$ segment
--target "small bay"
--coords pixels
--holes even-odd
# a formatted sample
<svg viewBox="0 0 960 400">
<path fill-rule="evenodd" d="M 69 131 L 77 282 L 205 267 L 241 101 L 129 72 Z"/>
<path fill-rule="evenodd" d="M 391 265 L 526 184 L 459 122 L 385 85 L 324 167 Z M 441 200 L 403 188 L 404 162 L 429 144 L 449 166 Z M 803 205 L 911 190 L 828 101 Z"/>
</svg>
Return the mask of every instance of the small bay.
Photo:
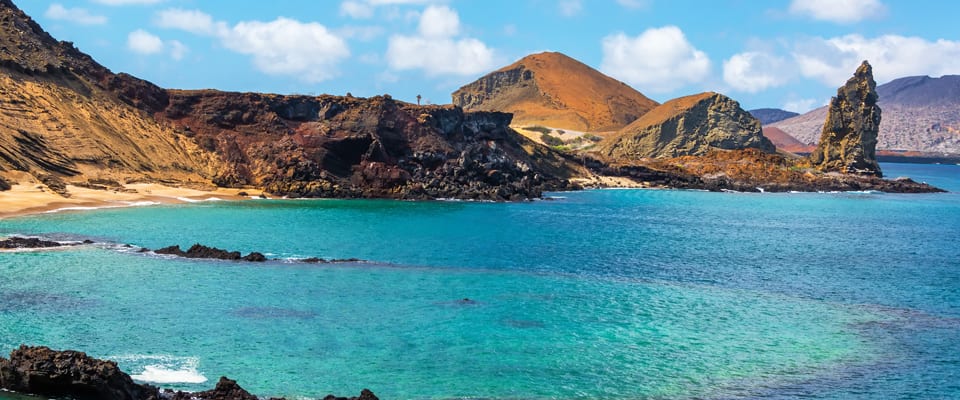
<svg viewBox="0 0 960 400">
<path fill-rule="evenodd" d="M 95 240 L 99 244 L 59 250 L 0 253 L 0 352 L 6 353 L 22 343 L 83 350 L 94 356 L 113 359 L 138 379 L 189 391 L 208 387 L 225 374 L 256 394 L 287 397 L 358 393 L 366 386 L 383 398 L 416 399 L 477 398 L 823 398 L 948 398 L 960 396 L 960 257 L 960 166 L 885 164 L 886 176 L 908 175 L 955 192 L 940 194 L 902 195 L 876 193 L 719 193 L 667 190 L 595 190 L 552 194 L 553 200 L 517 203 L 361 200 L 257 200 L 54 213 L 0 220 L 0 233 Z M 126 243 L 150 248 L 197 243 L 246 252 L 258 251 L 277 261 L 246 263 L 170 258 L 123 247 Z M 288 261 L 308 257 L 363 259 L 361 263 L 318 265 Z"/>
</svg>

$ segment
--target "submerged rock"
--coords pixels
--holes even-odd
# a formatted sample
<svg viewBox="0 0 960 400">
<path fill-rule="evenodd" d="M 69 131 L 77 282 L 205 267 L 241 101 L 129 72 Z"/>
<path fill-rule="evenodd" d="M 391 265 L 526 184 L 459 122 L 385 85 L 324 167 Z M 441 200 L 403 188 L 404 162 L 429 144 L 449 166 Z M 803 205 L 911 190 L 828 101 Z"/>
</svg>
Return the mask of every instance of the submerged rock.
<svg viewBox="0 0 960 400">
<path fill-rule="evenodd" d="M 838 172 L 881 177 L 882 173 L 876 158 L 876 149 L 881 119 L 881 109 L 877 104 L 878 98 L 870 64 L 864 60 L 855 73 L 837 93 L 830 103 L 818 146 L 810 156 L 810 160 L 814 167 L 825 172 Z"/>
<path fill-rule="evenodd" d="M 199 244 L 195 244 L 186 251 L 182 250 L 179 245 L 168 246 L 154 251 L 155 254 L 174 255 L 187 258 L 204 259 L 213 259 L 239 261 L 262 262 L 267 260 L 263 254 L 258 252 L 253 252 L 243 257 L 240 252 L 234 251 L 229 251 Z"/>
<path fill-rule="evenodd" d="M 5 249 L 14 249 L 37 248 L 46 248 L 59 247 L 65 245 L 55 241 L 45 240 L 38 238 L 10 237 L 0 241 L 0 248 Z"/>
</svg>

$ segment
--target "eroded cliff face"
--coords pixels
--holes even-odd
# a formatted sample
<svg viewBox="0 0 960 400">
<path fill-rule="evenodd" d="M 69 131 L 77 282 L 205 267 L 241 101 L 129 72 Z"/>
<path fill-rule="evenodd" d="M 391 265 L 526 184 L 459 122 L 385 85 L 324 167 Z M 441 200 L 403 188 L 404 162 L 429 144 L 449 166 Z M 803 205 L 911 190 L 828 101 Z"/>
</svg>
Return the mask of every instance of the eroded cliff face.
<svg viewBox="0 0 960 400">
<path fill-rule="evenodd" d="M 661 105 L 621 130 L 615 135 L 608 137 L 601 142 L 598 149 L 599 153 L 613 161 L 649 158 L 665 158 L 692 155 L 703 155 L 714 149 L 731 150 L 753 148 L 769 153 L 775 152 L 775 147 L 762 133 L 759 121 L 740 107 L 739 103 L 721 94 L 709 92 L 675 99 Z"/>
<path fill-rule="evenodd" d="M 864 61 L 854 74 L 838 91 L 828 107 L 828 113 L 817 148 L 810 156 L 810 161 L 817 169 L 827 172 L 838 172 L 866 175 L 883 176 L 876 158 L 876 148 L 881 118 L 881 108 L 877 105 L 878 97 L 870 63 Z"/>
<path fill-rule="evenodd" d="M 509 128 L 511 114 L 491 112 L 466 113 L 456 106 L 421 106 L 395 101 L 386 95 L 367 99 L 333 96 L 307 97 L 209 91 L 170 91 L 169 106 L 156 114 L 158 119 L 170 124 L 175 130 L 197 141 L 201 147 L 218 155 L 225 162 L 212 178 L 220 186 L 256 186 L 274 194 L 296 197 L 382 197 L 416 199 L 447 197 L 494 200 L 513 200 L 540 197 L 542 190 L 559 188 L 563 185 L 556 172 L 541 167 L 541 159 L 533 157 L 528 142 Z"/>
<path fill-rule="evenodd" d="M 453 104 L 458 105 L 469 111 L 500 111 L 514 114 L 514 124 L 519 126 L 540 125 L 571 130 L 596 132 L 617 130 L 627 125 L 655 107 L 657 103 L 623 83 L 601 73 L 580 62 L 560 53 L 547 52 L 528 56 L 460 88 L 452 94 Z"/>
<path fill-rule="evenodd" d="M 0 190 L 9 186 L 7 182 L 41 182 L 65 196 L 68 183 L 116 187 L 130 181 L 156 181 L 176 185 L 187 184 L 261 188 L 273 194 L 300 197 L 362 197 L 423 198 L 447 197 L 496 200 L 513 200 L 539 197 L 542 190 L 560 188 L 567 168 L 560 157 L 533 146 L 509 128 L 511 115 L 492 112 L 465 113 L 460 107 L 417 106 L 382 97 L 376 98 L 283 96 L 265 94 L 167 90 L 127 74 L 114 74 L 68 43 L 56 41 L 9 0 L 0 0 Z"/>
</svg>

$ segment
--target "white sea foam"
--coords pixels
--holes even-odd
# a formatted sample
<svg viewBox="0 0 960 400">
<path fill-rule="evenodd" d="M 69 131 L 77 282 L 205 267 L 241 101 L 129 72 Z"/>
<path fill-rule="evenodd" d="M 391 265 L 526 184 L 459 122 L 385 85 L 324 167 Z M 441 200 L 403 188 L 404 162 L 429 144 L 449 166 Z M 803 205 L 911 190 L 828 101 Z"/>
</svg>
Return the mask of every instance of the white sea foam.
<svg viewBox="0 0 960 400">
<path fill-rule="evenodd" d="M 158 205 L 163 203 L 151 201 L 126 201 L 121 203 L 99 206 L 77 206 L 63 207 L 47 211 L 44 213 L 55 213 L 67 211 L 86 211 L 104 209 L 131 207 L 141 207 Z"/>
<path fill-rule="evenodd" d="M 184 197 L 176 197 L 177 200 L 182 202 L 191 203 L 207 202 L 218 201 L 223 201 L 223 199 L 215 197 L 212 197 L 204 199 L 195 199 Z"/>
<path fill-rule="evenodd" d="M 153 365 L 147 365 L 140 374 L 131 375 L 132 378 L 136 380 L 160 384 L 187 383 L 197 384 L 207 382 L 207 378 L 194 369 L 182 369 L 178 370 L 168 369 L 161 366 Z"/>
<path fill-rule="evenodd" d="M 208 379 L 198 371 L 199 363 L 199 357 L 185 357 L 166 355 L 148 355 L 134 354 L 108 357 L 110 359 L 116 361 L 124 368 L 132 372 L 131 376 L 134 380 L 160 384 L 188 383 L 192 384 L 205 383 Z"/>
</svg>

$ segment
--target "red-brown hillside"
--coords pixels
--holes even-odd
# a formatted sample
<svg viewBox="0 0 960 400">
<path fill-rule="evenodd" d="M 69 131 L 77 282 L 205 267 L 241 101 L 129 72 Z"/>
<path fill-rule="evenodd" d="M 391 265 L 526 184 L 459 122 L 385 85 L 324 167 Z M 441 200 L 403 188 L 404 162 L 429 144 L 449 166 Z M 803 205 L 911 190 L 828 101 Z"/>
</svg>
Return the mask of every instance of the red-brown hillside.
<svg viewBox="0 0 960 400">
<path fill-rule="evenodd" d="M 514 114 L 513 124 L 517 126 L 540 125 L 570 130 L 598 132 L 617 130 L 627 125 L 659 104 L 629 86 L 561 53 L 547 52 L 528 56 L 462 87 L 452 94 L 453 103 L 469 111 L 500 111 Z"/>
</svg>

